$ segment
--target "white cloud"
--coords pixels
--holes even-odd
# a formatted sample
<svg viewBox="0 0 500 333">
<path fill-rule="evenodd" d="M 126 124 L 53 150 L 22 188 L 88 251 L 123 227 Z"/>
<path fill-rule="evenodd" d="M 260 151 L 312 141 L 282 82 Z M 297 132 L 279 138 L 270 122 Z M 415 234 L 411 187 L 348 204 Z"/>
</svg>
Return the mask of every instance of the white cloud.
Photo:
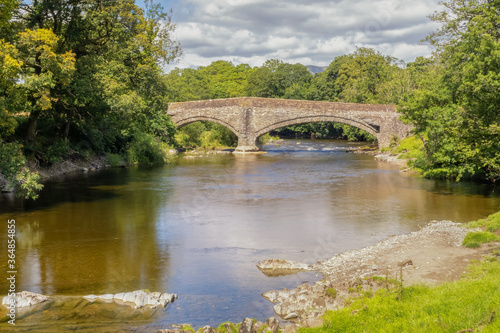
<svg viewBox="0 0 500 333">
<path fill-rule="evenodd" d="M 213 61 L 221 59 L 231 61 L 236 64 L 247 63 L 252 66 L 260 66 L 266 59 L 277 58 L 291 63 L 298 62 L 305 64 L 327 65 L 337 56 L 351 52 L 358 47 L 371 47 L 383 53 L 411 62 L 415 57 L 431 55 L 431 48 L 418 42 L 437 27 L 426 17 L 438 9 L 438 0 L 364 0 L 358 1 L 336 0 L 216 0 L 212 1 L 200 0 L 178 0 L 164 4 L 173 6 L 173 18 L 177 25 L 176 37 L 181 43 L 184 55 L 180 62 L 169 67 L 195 67 L 208 65 Z"/>
</svg>

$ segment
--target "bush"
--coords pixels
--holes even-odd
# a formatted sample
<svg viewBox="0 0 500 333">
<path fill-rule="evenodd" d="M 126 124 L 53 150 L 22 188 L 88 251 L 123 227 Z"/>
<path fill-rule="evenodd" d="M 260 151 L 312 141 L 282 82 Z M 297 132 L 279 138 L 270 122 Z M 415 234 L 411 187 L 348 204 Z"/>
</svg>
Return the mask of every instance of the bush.
<svg viewBox="0 0 500 333">
<path fill-rule="evenodd" d="M 277 136 L 272 136 L 268 133 L 266 133 L 258 138 L 258 144 L 260 145 L 264 145 L 268 143 L 275 142 L 273 141 L 278 141 L 280 138 Z"/>
<path fill-rule="evenodd" d="M 145 133 L 136 133 L 127 150 L 127 158 L 129 163 L 136 163 L 148 165 L 160 165 L 172 162 L 175 155 L 169 154 L 170 147 L 166 143 L 158 141 L 153 135 Z"/>
<path fill-rule="evenodd" d="M 70 146 L 68 141 L 67 140 L 59 139 L 54 142 L 47 150 L 48 160 L 49 163 L 54 164 L 60 162 L 69 154 L 70 150 Z"/>
<path fill-rule="evenodd" d="M 205 131 L 203 132 L 202 132 L 199 138 L 200 145 L 199 146 L 205 149 L 220 147 L 222 145 L 218 138 L 216 133 L 213 131 Z"/>
<path fill-rule="evenodd" d="M 30 172 L 26 165 L 26 160 L 21 150 L 22 146 L 16 143 L 5 143 L 0 139 L 0 171 L 4 176 L 7 183 L 5 187 L 8 190 L 17 190 L 19 195 L 27 198 L 36 199 L 38 196 L 37 192 L 43 188 L 43 185 L 38 183 L 40 178 L 39 173 Z"/>
<path fill-rule="evenodd" d="M 107 159 L 109 164 L 114 167 L 125 166 L 126 164 L 125 160 L 121 155 L 117 154 L 108 154 Z"/>
<path fill-rule="evenodd" d="M 334 288 L 329 288 L 326 290 L 326 294 L 331 297 L 335 299 L 337 296 L 337 290 Z"/>
<path fill-rule="evenodd" d="M 213 122 L 194 122 L 183 127 L 175 134 L 174 139 L 177 145 L 184 147 L 201 147 L 206 149 L 211 148 L 236 146 L 238 137 L 228 129 L 221 125 Z"/>
</svg>

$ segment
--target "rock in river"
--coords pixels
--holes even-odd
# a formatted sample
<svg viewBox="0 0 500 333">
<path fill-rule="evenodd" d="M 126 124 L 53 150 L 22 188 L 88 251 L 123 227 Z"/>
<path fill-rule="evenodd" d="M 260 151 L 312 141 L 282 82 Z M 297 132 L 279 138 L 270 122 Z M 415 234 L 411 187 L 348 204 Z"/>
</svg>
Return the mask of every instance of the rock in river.
<svg viewBox="0 0 500 333">
<path fill-rule="evenodd" d="M 98 299 L 103 300 L 111 300 L 116 301 L 120 303 L 130 303 L 135 304 L 135 308 L 141 308 L 148 305 L 154 308 L 158 306 L 166 307 L 169 303 L 173 303 L 177 298 L 177 294 L 172 294 L 156 292 L 148 293 L 142 290 L 140 290 L 131 292 L 114 294 L 99 295 L 101 296 L 91 295 L 85 296 L 84 298 L 90 301 L 94 301 Z"/>
<path fill-rule="evenodd" d="M 291 261 L 282 260 L 276 259 L 268 259 L 270 260 L 265 260 L 256 265 L 265 275 L 270 276 L 279 276 L 286 275 L 295 274 L 302 271 L 308 271 L 312 270 L 312 266 L 302 263 Z"/>
<path fill-rule="evenodd" d="M 2 304 L 7 307 L 12 303 L 15 298 L 16 307 L 19 308 L 27 307 L 47 301 L 50 297 L 26 291 L 22 291 L 11 296 L 7 296 L 3 298 Z"/>
</svg>

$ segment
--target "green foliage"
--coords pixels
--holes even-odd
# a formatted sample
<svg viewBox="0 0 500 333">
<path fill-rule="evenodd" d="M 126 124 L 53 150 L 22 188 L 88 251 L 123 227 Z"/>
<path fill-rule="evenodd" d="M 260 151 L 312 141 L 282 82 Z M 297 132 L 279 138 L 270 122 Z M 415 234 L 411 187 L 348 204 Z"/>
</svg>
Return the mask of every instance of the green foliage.
<svg viewBox="0 0 500 333">
<path fill-rule="evenodd" d="M 277 59 L 266 60 L 262 67 L 255 68 L 248 76 L 248 85 L 246 91 L 248 96 L 276 98 L 299 99 L 305 99 L 312 76 L 306 66 L 299 64 L 289 64 Z"/>
<path fill-rule="evenodd" d="M 372 49 L 364 48 L 358 48 L 351 56 L 349 60 L 344 60 L 338 71 L 338 77 L 335 82 L 335 86 L 338 93 L 337 100 L 345 102 L 358 103 L 380 103 L 393 102 L 384 99 L 380 91 L 382 83 L 390 81 L 391 75 L 393 70 L 400 70 L 397 66 L 393 65 L 394 58 L 382 55 Z"/>
<path fill-rule="evenodd" d="M 168 143 L 176 132 L 175 126 L 167 115 L 169 89 L 161 67 L 180 55 L 179 44 L 171 38 L 175 26 L 161 6 L 149 1 L 145 1 L 145 10 L 137 6 L 133 0 L 105 1 L 90 0 L 85 2 L 68 0 L 56 1 L 45 0 L 22 2 L 15 0 L 4 0 L 0 6 L 0 137 L 2 154 L 16 156 L 13 161 L 3 163 L 2 170 L 8 181 L 29 197 L 36 197 L 34 190 L 42 187 L 37 184 L 37 175 L 29 172 L 24 158 L 16 142 L 23 142 L 25 155 L 40 165 L 56 163 L 72 155 L 86 159 L 95 154 L 128 152 L 128 156 L 135 162 L 153 164 L 172 158 L 164 154 Z"/>
<path fill-rule="evenodd" d="M 15 189 L 19 192 L 17 194 L 26 197 L 24 198 L 36 199 L 38 196 L 37 191 L 40 191 L 44 186 L 38 183 L 40 176 L 36 173 L 30 172 L 26 165 L 26 160 L 21 150 L 22 146 L 16 143 L 4 143 L 0 138 L 0 172 L 5 178 L 7 182 L 6 188 L 9 190 Z"/>
<path fill-rule="evenodd" d="M 129 163 L 135 164 L 137 163 L 147 165 L 162 165 L 172 161 L 173 157 L 169 152 L 170 148 L 167 144 L 162 142 L 151 134 L 145 133 L 135 133 L 132 142 L 128 146 L 127 151 L 127 159 Z"/>
<path fill-rule="evenodd" d="M 496 313 L 500 299 L 500 262 L 494 262 L 485 262 L 471 266 L 466 277 L 460 280 L 433 287 L 423 286 L 417 286 L 403 287 L 402 291 L 382 289 L 378 291 L 371 297 L 364 297 L 354 300 L 351 305 L 336 311 L 328 311 L 324 316 L 324 327 L 309 329 L 300 328 L 298 332 L 408 332 L 423 333 L 446 332 L 455 333 L 464 329 L 476 329 L 485 332 L 497 332 L 500 328 L 500 322 Z"/>
<path fill-rule="evenodd" d="M 414 136 L 407 137 L 402 140 L 398 142 L 397 141 L 393 143 L 392 148 L 388 148 L 387 151 L 390 151 L 390 153 L 395 155 L 400 154 L 399 158 L 409 160 L 409 164 L 418 168 L 424 163 L 425 155 L 424 146 L 422 140 L 418 136 L 414 135 Z"/>
<path fill-rule="evenodd" d="M 316 123 L 308 123 L 289 126 L 279 129 L 275 131 L 278 135 L 287 137 L 288 136 L 293 136 L 298 133 L 307 136 L 313 136 L 319 139 L 324 138 L 344 139 L 351 141 L 362 141 L 375 142 L 377 138 L 363 130 L 346 124 L 330 122 L 318 122 Z"/>
<path fill-rule="evenodd" d="M 471 248 L 475 248 L 480 246 L 480 244 L 487 243 L 494 241 L 499 241 L 500 237 L 490 232 L 479 231 L 477 232 L 469 232 L 466 236 L 463 241 L 463 246 Z"/>
<path fill-rule="evenodd" d="M 427 135 L 428 139 L 424 141 L 426 156 L 425 175 L 432 177 L 451 177 L 456 179 L 471 178 L 481 178 L 494 182 L 500 178 L 500 114 L 497 106 L 500 102 L 498 91 L 500 87 L 500 31 L 496 28 L 500 22 L 498 11 L 498 4 L 494 1 L 483 2 L 451 0 L 443 3 L 445 10 L 433 16 L 433 20 L 442 23 L 441 28 L 427 38 L 437 47 L 437 57 L 435 61 L 422 62 L 414 67 L 416 87 L 401 110 L 405 118 L 416 125 L 415 132 L 421 136 Z"/>
<path fill-rule="evenodd" d="M 252 69 L 246 64 L 235 66 L 232 63 L 220 60 L 214 62 L 208 66 L 196 69 L 174 69 L 165 77 L 165 81 L 169 88 L 169 96 L 172 101 L 178 101 L 199 100 L 225 98 L 240 97 L 245 96 L 245 92 L 247 85 L 247 78 Z"/>
<path fill-rule="evenodd" d="M 121 155 L 110 153 L 112 154 L 108 154 L 107 158 L 108 162 L 112 167 L 116 167 L 125 166 L 126 164 L 125 160 Z"/>
<path fill-rule="evenodd" d="M 279 137 L 277 136 L 272 136 L 268 133 L 266 133 L 258 138 L 258 143 L 259 145 L 263 145 L 279 140 Z"/>
<path fill-rule="evenodd" d="M 237 138 L 235 134 L 230 131 L 230 130 L 219 124 L 211 122 L 195 122 L 182 127 L 175 135 L 175 142 L 182 147 L 200 147 L 206 149 L 211 149 L 219 147 L 232 147 L 237 145 Z"/>
<path fill-rule="evenodd" d="M 51 145 L 47 148 L 48 162 L 52 164 L 60 162 L 67 156 L 70 151 L 70 146 L 68 140 L 58 139 L 60 140 L 57 140 Z"/>
</svg>

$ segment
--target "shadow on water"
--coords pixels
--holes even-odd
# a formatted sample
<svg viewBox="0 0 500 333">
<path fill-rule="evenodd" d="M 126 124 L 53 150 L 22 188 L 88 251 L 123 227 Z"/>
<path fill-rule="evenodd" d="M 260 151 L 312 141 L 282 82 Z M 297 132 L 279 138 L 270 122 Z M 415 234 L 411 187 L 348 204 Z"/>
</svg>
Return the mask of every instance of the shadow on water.
<svg viewBox="0 0 500 333">
<path fill-rule="evenodd" d="M 119 189 L 128 185 L 138 179 L 150 176 L 159 168 L 147 167 L 131 167 L 129 168 L 110 168 L 93 171 L 83 172 L 75 172 L 64 175 L 52 177 L 42 182 L 44 186 L 37 200 L 25 200 L 17 196 L 13 193 L 4 193 L 0 194 L 0 214 L 5 213 L 34 212 L 34 211 L 47 209 L 68 203 L 95 202 L 105 200 L 111 200 L 121 195 Z"/>
</svg>

